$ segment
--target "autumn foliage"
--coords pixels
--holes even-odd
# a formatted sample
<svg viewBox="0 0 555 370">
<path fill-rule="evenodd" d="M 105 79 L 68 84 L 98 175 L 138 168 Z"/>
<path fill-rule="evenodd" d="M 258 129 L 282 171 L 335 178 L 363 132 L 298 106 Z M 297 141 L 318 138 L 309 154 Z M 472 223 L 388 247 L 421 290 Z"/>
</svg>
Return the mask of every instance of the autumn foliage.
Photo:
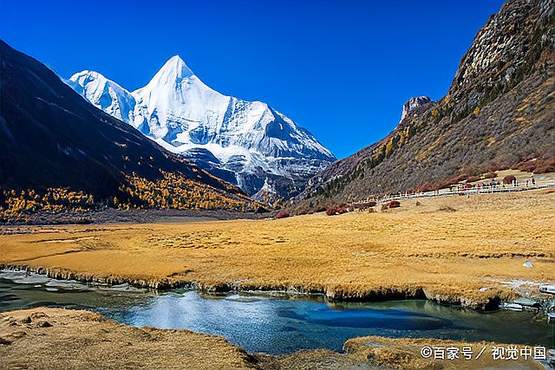
<svg viewBox="0 0 555 370">
<path fill-rule="evenodd" d="M 120 188 L 122 192 L 126 195 L 128 199 L 121 201 L 118 197 L 114 197 L 113 202 L 116 207 L 128 207 L 133 206 L 141 208 L 184 209 L 224 209 L 242 211 L 255 211 L 260 206 L 245 196 L 233 196 L 228 193 L 213 188 L 172 173 L 165 173 L 163 178 L 155 181 L 151 181 L 140 177 L 128 177 L 128 186 Z"/>
<path fill-rule="evenodd" d="M 95 200 L 93 196 L 80 191 L 73 191 L 63 188 L 48 188 L 45 192 L 40 193 L 34 190 L 3 190 L 0 195 L 0 218 L 20 215 L 23 214 L 29 214 L 41 210 L 49 212 L 57 212 L 68 209 L 82 211 L 94 208 L 95 204 Z"/>
<path fill-rule="evenodd" d="M 105 207 L 124 209 L 136 208 L 217 210 L 258 211 L 263 207 L 243 194 L 232 194 L 172 173 L 164 173 L 163 178 L 156 180 L 150 180 L 136 176 L 128 176 L 126 184 L 120 187 L 119 192 L 110 197 L 99 199 L 83 191 L 75 191 L 68 188 L 48 188 L 42 191 L 34 190 L 0 190 L 0 220 L 16 220 L 24 219 L 27 215 L 40 211 L 54 213 L 65 211 L 82 211 L 99 209 Z"/>
</svg>

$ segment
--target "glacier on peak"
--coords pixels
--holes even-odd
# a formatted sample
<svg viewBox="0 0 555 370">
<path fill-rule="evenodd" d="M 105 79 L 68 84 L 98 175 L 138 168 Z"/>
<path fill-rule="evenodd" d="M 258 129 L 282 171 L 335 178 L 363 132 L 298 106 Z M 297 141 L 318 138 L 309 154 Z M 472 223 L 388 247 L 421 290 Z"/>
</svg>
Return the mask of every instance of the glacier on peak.
<svg viewBox="0 0 555 370">
<path fill-rule="evenodd" d="M 193 75 L 194 74 L 190 68 L 186 64 L 184 60 L 178 55 L 175 55 L 169 59 L 165 63 L 156 74 L 153 79 L 154 80 L 164 78 L 168 78 L 166 81 L 170 83 L 177 78 L 185 78 Z"/>
<path fill-rule="evenodd" d="M 131 92 L 97 72 L 85 71 L 74 74 L 66 83 L 97 107 L 132 126 L 170 151 L 180 154 L 216 175 L 238 185 L 248 194 L 255 195 L 262 188 L 271 186 L 280 197 L 288 197 L 300 192 L 308 179 L 335 160 L 334 155 L 306 130 L 296 125 L 294 121 L 260 101 L 248 101 L 219 93 L 202 82 L 178 55 L 170 58 L 144 87 Z"/>
<path fill-rule="evenodd" d="M 77 92 L 87 99 L 91 103 L 114 117 L 126 122 L 132 120 L 135 103 L 134 97 L 125 89 L 113 81 L 108 79 L 98 72 L 88 70 L 84 70 L 73 75 L 65 82 Z"/>
</svg>

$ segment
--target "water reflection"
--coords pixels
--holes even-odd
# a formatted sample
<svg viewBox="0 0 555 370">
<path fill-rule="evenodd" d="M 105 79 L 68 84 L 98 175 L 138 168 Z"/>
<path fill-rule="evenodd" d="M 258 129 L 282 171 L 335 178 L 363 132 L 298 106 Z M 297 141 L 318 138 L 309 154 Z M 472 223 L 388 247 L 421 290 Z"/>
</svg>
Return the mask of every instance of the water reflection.
<svg viewBox="0 0 555 370">
<path fill-rule="evenodd" d="M 184 328 L 199 332 L 221 335 L 251 352 L 286 353 L 301 349 L 322 348 L 340 350 L 345 340 L 352 337 L 367 335 L 377 335 L 397 337 L 429 337 L 474 340 L 491 340 L 502 342 L 553 346 L 553 329 L 548 326 L 544 317 L 535 317 L 533 313 L 501 311 L 487 314 L 443 306 L 420 300 L 392 301 L 375 303 L 329 304 L 320 297 L 310 297 L 289 299 L 285 296 L 264 296 L 249 294 L 236 294 L 221 296 L 206 296 L 192 291 L 178 290 L 161 294 L 124 287 L 114 290 L 99 287 L 81 286 L 65 282 L 61 285 L 57 282 L 35 280 L 29 283 L 12 281 L 0 278 L 0 310 L 49 305 L 94 309 L 118 321 L 136 326 L 151 326 L 161 328 Z"/>
</svg>

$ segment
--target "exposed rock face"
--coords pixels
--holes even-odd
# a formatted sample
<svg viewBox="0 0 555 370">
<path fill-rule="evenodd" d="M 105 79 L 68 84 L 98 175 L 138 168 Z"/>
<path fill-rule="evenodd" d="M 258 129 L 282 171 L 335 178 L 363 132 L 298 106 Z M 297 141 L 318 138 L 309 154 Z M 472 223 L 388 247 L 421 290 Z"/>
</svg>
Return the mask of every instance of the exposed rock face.
<svg viewBox="0 0 555 370">
<path fill-rule="evenodd" d="M 476 107 L 482 106 L 514 87 L 535 72 L 545 73 L 553 71 L 553 53 L 554 33 L 553 22 L 554 2 L 549 0 L 511 0 L 506 3 L 498 14 L 490 18 L 486 25 L 479 31 L 471 47 L 464 56 L 454 78 L 447 97 L 451 102 L 450 106 L 455 114 L 463 115 Z"/>
<path fill-rule="evenodd" d="M 462 59 L 447 95 L 436 103 L 429 102 L 418 108 L 418 114 L 405 114 L 397 127 L 384 139 L 332 165 L 310 180 L 306 190 L 299 198 L 303 207 L 325 203 L 363 199 L 369 195 L 431 189 L 447 185 L 453 177 L 464 174 L 474 174 L 513 166 L 532 158 L 537 158 L 536 164 L 552 162 L 555 156 L 555 102 L 553 98 L 555 82 L 554 54 L 554 4 L 548 0 L 510 0 L 486 24 L 477 35 L 471 47 Z"/>
<path fill-rule="evenodd" d="M 419 97 L 414 97 L 409 99 L 403 106 L 402 111 L 400 122 L 402 122 L 408 115 L 416 110 L 429 104 L 433 102 L 432 101 L 429 97 L 425 96 L 417 96 Z"/>
</svg>

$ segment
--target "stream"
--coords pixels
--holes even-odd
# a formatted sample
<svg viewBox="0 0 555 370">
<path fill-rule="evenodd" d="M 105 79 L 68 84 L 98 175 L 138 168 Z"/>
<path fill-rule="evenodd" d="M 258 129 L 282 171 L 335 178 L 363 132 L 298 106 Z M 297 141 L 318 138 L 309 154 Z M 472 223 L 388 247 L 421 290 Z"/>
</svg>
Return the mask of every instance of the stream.
<svg viewBox="0 0 555 370">
<path fill-rule="evenodd" d="M 324 348 L 340 351 L 346 339 L 359 336 L 374 335 L 394 337 L 427 337 L 475 341 L 482 340 L 553 347 L 555 339 L 555 325 L 547 323 L 545 315 L 529 312 L 515 312 L 502 310 L 486 313 L 481 313 L 456 307 L 440 305 L 426 300 L 409 300 L 363 303 L 329 303 L 322 296 L 290 295 L 279 293 L 249 293 L 218 295 L 207 295 L 189 290 L 181 289 L 163 292 L 155 292 L 131 287 L 125 284 L 111 287 L 86 285 L 75 281 L 61 281 L 30 273 L 2 270 L 0 274 L 0 311 L 4 311 L 41 306 L 67 307 L 93 310 L 119 322 L 138 327 L 174 328 L 187 329 L 197 332 L 219 335 L 250 352 L 263 352 L 271 354 L 282 354 L 304 349 Z"/>
</svg>

